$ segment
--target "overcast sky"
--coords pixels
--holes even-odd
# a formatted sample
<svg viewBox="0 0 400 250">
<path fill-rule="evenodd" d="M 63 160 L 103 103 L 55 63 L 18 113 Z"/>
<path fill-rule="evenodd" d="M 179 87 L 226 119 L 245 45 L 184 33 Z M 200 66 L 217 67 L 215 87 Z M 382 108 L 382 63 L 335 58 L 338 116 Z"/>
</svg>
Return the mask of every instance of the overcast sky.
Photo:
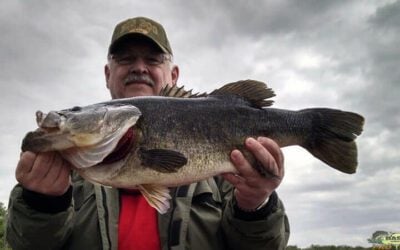
<svg viewBox="0 0 400 250">
<path fill-rule="evenodd" d="M 199 91 L 210 91 L 228 82 L 249 78 L 267 82 L 276 92 L 274 107 L 292 109 L 314 107 L 330 107 L 358 112 L 366 118 L 364 132 L 359 138 L 359 169 L 355 175 L 342 174 L 328 167 L 298 147 L 285 148 L 286 176 L 278 192 L 286 207 L 291 226 L 290 244 L 304 247 L 313 244 L 341 244 L 369 246 L 367 239 L 377 230 L 400 232 L 400 111 L 400 1 L 387 0 L 367 1 L 318 1 L 314 0 L 292 1 L 226 1 L 211 0 L 193 1 L 176 0 L 164 1 L 93 1 L 70 0 L 66 1 L 37 1 L 3 0 L 0 5 L 0 92 L 2 96 L 0 108 L 0 201 L 7 204 L 10 190 L 16 184 L 14 173 L 20 150 L 20 143 L 25 133 L 35 128 L 35 111 L 39 109 L 45 111 L 108 100 L 110 96 L 105 87 L 103 71 L 112 30 L 117 22 L 133 16 L 147 16 L 161 22 L 167 31 L 181 73 L 179 83 Z"/>
</svg>

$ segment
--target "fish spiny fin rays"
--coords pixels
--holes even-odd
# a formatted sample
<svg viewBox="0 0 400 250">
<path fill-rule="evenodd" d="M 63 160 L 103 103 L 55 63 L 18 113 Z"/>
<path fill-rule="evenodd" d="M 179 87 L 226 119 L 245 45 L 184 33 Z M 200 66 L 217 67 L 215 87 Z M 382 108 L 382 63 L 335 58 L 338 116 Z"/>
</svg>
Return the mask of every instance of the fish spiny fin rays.
<svg viewBox="0 0 400 250">
<path fill-rule="evenodd" d="M 324 108 L 316 108 L 301 110 L 300 112 L 309 117 L 313 125 L 309 139 L 304 143 L 301 146 L 305 148 L 313 155 L 330 166 L 342 172 L 350 174 L 355 173 L 357 168 L 357 147 L 355 141 L 356 137 L 362 133 L 364 122 L 364 118 L 356 113 Z"/>
<path fill-rule="evenodd" d="M 171 197 L 168 188 L 163 186 L 147 184 L 141 184 L 143 185 L 138 185 L 138 188 L 144 197 L 151 207 L 155 208 L 160 214 L 163 214 L 167 212 L 170 207 L 170 203 Z"/>
<path fill-rule="evenodd" d="M 187 158 L 181 153 L 176 151 L 164 149 L 149 149 L 149 150 L 140 147 L 139 151 L 139 155 L 141 160 L 142 165 L 153 169 L 159 172 L 166 173 L 170 173 L 177 172 L 179 168 L 187 164 Z"/>
<path fill-rule="evenodd" d="M 268 87 L 265 83 L 259 81 L 251 80 L 236 81 L 238 82 L 229 83 L 220 88 L 213 91 L 208 95 L 235 95 L 241 97 L 247 101 L 254 107 L 260 108 L 272 105 L 273 101 L 268 99 L 275 96 L 275 95 L 272 89 Z"/>
<path fill-rule="evenodd" d="M 198 93 L 193 94 L 191 90 L 188 91 L 184 89 L 184 86 L 178 87 L 176 85 L 172 86 L 166 85 L 167 86 L 163 87 L 159 94 L 159 96 L 171 97 L 182 98 L 191 98 L 204 97 L 208 95 L 205 93 L 200 94 Z"/>
</svg>

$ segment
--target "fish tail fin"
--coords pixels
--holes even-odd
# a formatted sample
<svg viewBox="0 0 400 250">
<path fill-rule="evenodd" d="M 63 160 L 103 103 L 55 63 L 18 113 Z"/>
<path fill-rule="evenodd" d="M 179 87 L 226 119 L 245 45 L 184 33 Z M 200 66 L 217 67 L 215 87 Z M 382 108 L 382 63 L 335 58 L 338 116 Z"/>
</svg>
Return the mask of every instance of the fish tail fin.
<svg viewBox="0 0 400 250">
<path fill-rule="evenodd" d="M 356 137 L 362 133 L 364 121 L 363 117 L 355 113 L 332 109 L 322 108 L 316 108 L 312 109 L 307 109 L 300 111 L 311 115 L 312 127 L 310 135 L 302 146 L 308 150 L 313 155 L 330 166 L 342 172 L 350 174 L 355 173 L 357 168 L 357 147 L 355 141 Z"/>
</svg>

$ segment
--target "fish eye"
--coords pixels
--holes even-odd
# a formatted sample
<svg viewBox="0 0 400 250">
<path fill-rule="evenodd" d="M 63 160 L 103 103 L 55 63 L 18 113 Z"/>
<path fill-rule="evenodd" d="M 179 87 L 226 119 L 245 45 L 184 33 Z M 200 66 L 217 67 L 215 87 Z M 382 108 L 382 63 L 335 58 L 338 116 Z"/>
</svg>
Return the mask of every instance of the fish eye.
<svg viewBox="0 0 400 250">
<path fill-rule="evenodd" d="M 83 109 L 81 107 L 77 106 L 76 106 L 72 108 L 71 107 L 70 111 L 77 112 L 77 111 L 81 111 Z"/>
</svg>

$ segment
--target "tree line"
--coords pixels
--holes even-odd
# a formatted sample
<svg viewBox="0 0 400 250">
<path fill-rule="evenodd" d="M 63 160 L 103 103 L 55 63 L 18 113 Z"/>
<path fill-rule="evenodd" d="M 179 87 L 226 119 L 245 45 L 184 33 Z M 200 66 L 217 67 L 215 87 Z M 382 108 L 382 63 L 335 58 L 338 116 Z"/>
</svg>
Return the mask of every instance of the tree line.
<svg viewBox="0 0 400 250">
<path fill-rule="evenodd" d="M 5 220 L 7 211 L 2 202 L 0 202 L 0 250 L 10 250 L 12 249 L 7 246 L 6 247 L 5 232 Z"/>
<path fill-rule="evenodd" d="M 336 246 L 332 245 L 326 246 L 314 245 L 309 246 L 311 247 L 304 248 L 300 248 L 296 246 L 289 246 L 285 249 L 288 250 L 368 250 L 373 250 L 373 248 L 371 247 L 367 247 L 369 248 L 358 246 L 354 247 L 348 246 Z"/>
</svg>

